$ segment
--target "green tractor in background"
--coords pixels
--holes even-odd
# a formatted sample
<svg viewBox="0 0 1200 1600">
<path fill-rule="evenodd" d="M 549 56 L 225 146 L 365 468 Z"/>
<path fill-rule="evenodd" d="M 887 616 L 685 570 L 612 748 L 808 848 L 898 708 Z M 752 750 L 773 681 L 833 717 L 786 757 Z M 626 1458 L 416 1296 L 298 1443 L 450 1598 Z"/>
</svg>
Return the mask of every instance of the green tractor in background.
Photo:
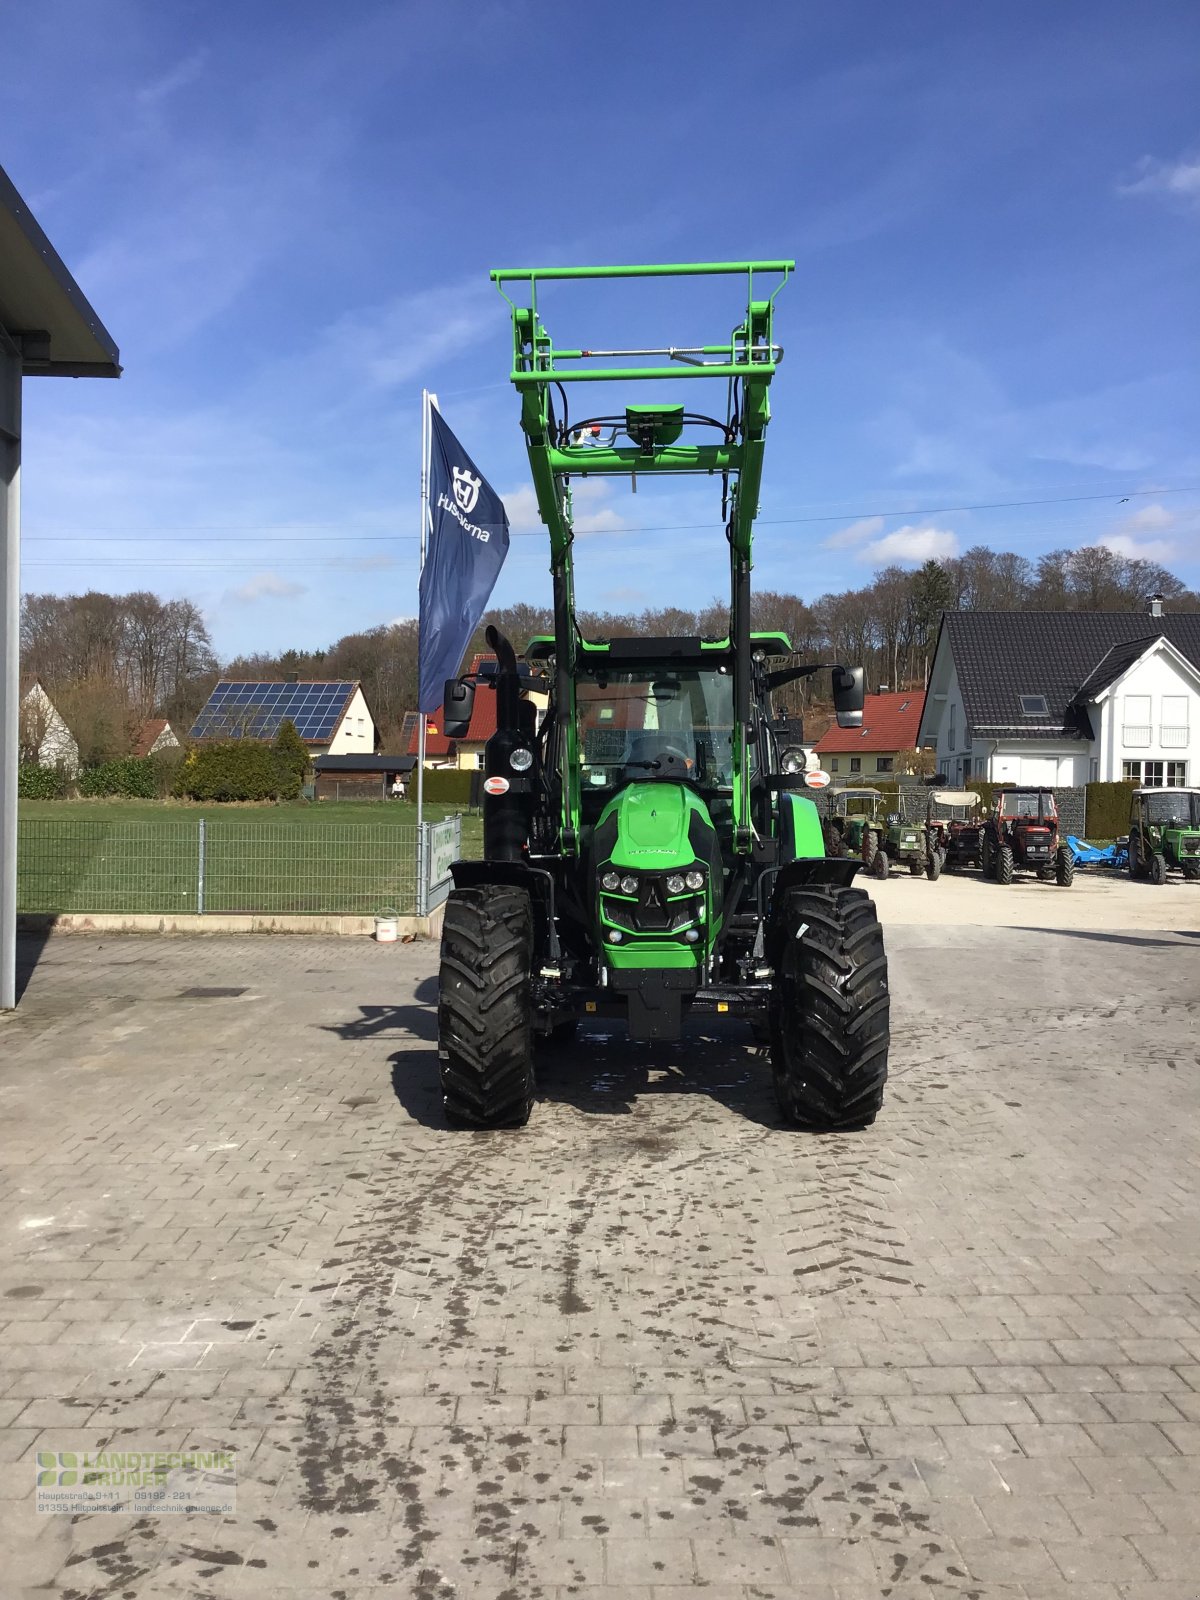
<svg viewBox="0 0 1200 1600">
<path fill-rule="evenodd" d="M 768 1044 L 776 1094 L 785 1120 L 810 1130 L 848 1130 L 869 1125 L 882 1102 L 889 1040 L 888 966 L 874 905 L 852 881 L 860 863 L 826 856 L 819 817 L 794 761 L 784 761 L 773 730 L 772 691 L 807 674 L 829 670 L 839 724 L 861 726 L 863 671 L 796 661 L 786 637 L 750 630 L 751 533 L 758 506 L 770 384 L 783 354 L 773 335 L 773 304 L 792 262 L 685 266 L 500 271 L 494 282 L 525 285 L 529 304 L 512 307 L 513 368 L 537 501 L 550 537 L 555 631 L 528 644 L 524 674 L 509 641 L 489 629 L 498 668 L 491 677 L 447 681 L 443 731 L 461 737 L 480 687 L 497 694 L 497 728 L 484 753 L 483 860 L 455 862 L 442 934 L 438 1049 L 444 1105 L 450 1122 L 473 1127 L 515 1127 L 527 1122 L 536 1093 L 536 1046 L 568 1036 L 585 1018 L 619 1019 L 635 1041 L 678 1041 L 689 1014 L 742 1016 Z M 722 637 L 584 638 L 576 621 L 570 481 L 582 476 L 650 480 L 662 474 L 696 474 L 719 480 L 730 564 L 730 624 Z M 555 349 L 537 308 L 552 280 L 735 273 L 747 281 L 746 310 L 731 336 L 711 345 L 653 350 Z M 674 403 L 632 404 L 568 420 L 565 397 L 572 383 L 718 379 L 727 396 L 722 418 Z M 530 667 L 542 669 L 551 687 L 550 707 L 540 721 L 527 694 Z M 661 366 L 625 366 L 647 355 L 667 358 Z"/>
<path fill-rule="evenodd" d="M 884 797 L 878 790 L 863 787 L 839 789 L 829 792 L 825 829 L 827 852 L 832 857 L 850 857 L 860 859 L 865 870 L 880 879 L 888 877 L 889 861 L 885 848 L 888 824 L 884 808 Z"/>
<path fill-rule="evenodd" d="M 886 816 L 886 832 L 882 850 L 888 862 L 907 866 L 912 877 L 927 876 L 930 881 L 936 881 L 940 876 L 943 864 L 943 857 L 938 846 L 938 836 L 923 822 L 906 821 L 900 812 Z"/>
<path fill-rule="evenodd" d="M 1165 883 L 1169 870 L 1180 871 L 1186 881 L 1200 879 L 1200 789 L 1141 788 L 1132 794 L 1128 847 L 1129 869 L 1132 877 L 1143 877 L 1158 885 Z"/>
</svg>

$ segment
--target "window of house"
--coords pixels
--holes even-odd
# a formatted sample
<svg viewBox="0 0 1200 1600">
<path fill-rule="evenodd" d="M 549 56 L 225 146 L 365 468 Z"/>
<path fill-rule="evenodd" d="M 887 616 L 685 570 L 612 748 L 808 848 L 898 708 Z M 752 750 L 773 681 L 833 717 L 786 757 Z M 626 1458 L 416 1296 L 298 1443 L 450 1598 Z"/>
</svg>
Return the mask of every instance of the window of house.
<svg viewBox="0 0 1200 1600">
<path fill-rule="evenodd" d="M 1095 782 L 1098 778 L 1098 758 L 1092 757 L 1089 762 L 1089 782 Z"/>
<path fill-rule="evenodd" d="M 839 768 L 839 759 L 836 757 L 832 757 L 828 762 L 828 770 L 832 773 L 838 772 Z"/>
<path fill-rule="evenodd" d="M 1187 761 L 1128 760 L 1122 762 L 1122 776 L 1125 781 L 1131 781 L 1145 787 L 1187 787 Z"/>
<path fill-rule="evenodd" d="M 881 756 L 876 758 L 876 770 L 881 773 L 891 773 L 894 769 L 894 758 L 889 756 Z"/>
<path fill-rule="evenodd" d="M 860 772 L 862 764 L 860 757 L 850 757 L 850 772 Z"/>
<path fill-rule="evenodd" d="M 1020 695 L 1019 699 L 1022 715 L 1027 716 L 1048 716 L 1048 703 L 1046 697 L 1042 695 Z"/>
<path fill-rule="evenodd" d="M 957 743 L 955 722 L 956 716 L 956 708 L 952 706 L 949 711 L 948 724 L 948 747 L 952 752 L 955 748 Z"/>
</svg>

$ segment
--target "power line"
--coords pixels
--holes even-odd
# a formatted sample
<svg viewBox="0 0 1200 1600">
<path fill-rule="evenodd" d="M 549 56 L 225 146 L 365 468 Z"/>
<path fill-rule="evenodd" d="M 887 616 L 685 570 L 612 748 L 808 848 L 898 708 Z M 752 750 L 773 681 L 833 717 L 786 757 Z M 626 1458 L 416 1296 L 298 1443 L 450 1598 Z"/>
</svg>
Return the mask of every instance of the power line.
<svg viewBox="0 0 1200 1600">
<path fill-rule="evenodd" d="M 77 534 L 26 535 L 25 543 L 77 542 L 82 539 L 105 539 L 115 542 L 156 543 L 168 534 L 187 537 L 191 533 L 207 535 L 206 542 L 241 542 L 244 535 L 258 543 L 339 542 L 343 540 L 405 542 L 418 542 L 420 534 L 366 533 L 347 532 L 343 524 L 252 524 L 178 525 L 167 527 L 152 535 L 129 535 L 92 527 Z M 1168 488 L 1115 490 L 1106 493 L 881 510 L 851 511 L 803 517 L 758 517 L 755 526 L 809 525 L 880 518 L 928 516 L 987 510 L 1032 508 L 1055 505 L 1110 502 L 1120 503 L 1137 498 L 1152 498 L 1200 491 L 1199 484 Z M 715 519 L 699 523 L 662 525 L 633 525 L 609 531 L 623 533 L 651 533 L 698 530 L 718 527 Z M 256 533 L 257 528 L 310 528 L 323 526 L 338 531 L 327 534 L 291 533 Z"/>
</svg>

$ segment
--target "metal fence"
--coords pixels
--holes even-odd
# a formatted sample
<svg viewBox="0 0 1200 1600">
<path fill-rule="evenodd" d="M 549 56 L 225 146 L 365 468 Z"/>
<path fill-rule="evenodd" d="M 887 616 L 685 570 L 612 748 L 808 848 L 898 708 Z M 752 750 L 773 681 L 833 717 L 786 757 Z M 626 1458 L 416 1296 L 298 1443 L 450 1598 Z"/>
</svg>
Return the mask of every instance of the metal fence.
<svg viewBox="0 0 1200 1600">
<path fill-rule="evenodd" d="M 18 910 L 23 913 L 326 914 L 370 915 L 389 907 L 403 914 L 423 914 L 442 901 L 448 888 L 449 864 L 461 851 L 461 818 L 453 817 L 418 828 L 412 823 L 267 821 L 246 817 L 161 821 L 23 819 L 18 826 Z"/>
</svg>

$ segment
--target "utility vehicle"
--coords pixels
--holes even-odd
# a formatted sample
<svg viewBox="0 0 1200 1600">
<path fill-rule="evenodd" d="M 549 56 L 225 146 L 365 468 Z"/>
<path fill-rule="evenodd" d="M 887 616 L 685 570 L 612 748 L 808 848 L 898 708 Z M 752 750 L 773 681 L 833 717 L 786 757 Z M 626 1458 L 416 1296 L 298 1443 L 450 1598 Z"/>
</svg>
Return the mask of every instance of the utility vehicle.
<svg viewBox="0 0 1200 1600">
<path fill-rule="evenodd" d="M 1128 848 L 1128 863 L 1131 876 L 1147 878 L 1155 884 L 1164 884 L 1169 870 L 1180 871 L 1186 880 L 1193 881 L 1200 877 L 1200 789 L 1142 788 L 1132 794 Z"/>
<path fill-rule="evenodd" d="M 1043 881 L 1053 881 L 1065 888 L 1073 883 L 1075 866 L 1073 854 L 1065 842 L 1060 842 L 1056 801 L 1053 789 L 1037 787 L 1013 787 L 997 791 L 992 812 L 985 823 L 982 834 L 982 868 L 985 877 L 991 877 L 1001 884 L 1010 884 L 1016 872 L 1033 872 Z"/>
<path fill-rule="evenodd" d="M 889 861 L 883 848 L 887 828 L 883 796 L 876 790 L 869 788 L 847 788 L 830 792 L 825 828 L 827 852 L 832 857 L 854 857 L 861 860 L 866 870 L 879 878 L 888 877 Z"/>
<path fill-rule="evenodd" d="M 451 1122 L 480 1128 L 525 1124 L 535 1095 L 535 1043 L 567 1034 L 587 1016 L 619 1020 L 635 1041 L 678 1041 L 689 1013 L 740 1015 L 768 1038 L 775 1088 L 784 1119 L 808 1129 L 847 1130 L 871 1123 L 882 1101 L 889 1039 L 889 993 L 883 936 L 870 897 L 851 883 L 859 863 L 826 857 L 816 807 L 803 793 L 804 773 L 783 771 L 772 723 L 771 692 L 802 675 L 830 670 L 839 724 L 862 726 L 862 669 L 797 662 L 785 636 L 750 630 L 750 569 L 771 383 L 783 353 L 772 332 L 774 299 L 794 264 L 780 261 L 659 267 L 502 270 L 491 274 L 498 286 L 523 286 L 512 306 L 513 371 L 539 512 L 549 531 L 555 631 L 530 643 L 524 655 L 549 674 L 552 700 L 540 725 L 522 690 L 514 647 L 491 628 L 498 729 L 485 746 L 484 857 L 455 863 L 440 949 L 439 1059 L 445 1109 Z M 575 613 L 571 482 L 583 475 L 651 479 L 677 473 L 713 476 L 720 487 L 731 582 L 728 630 L 720 637 L 584 638 Z M 709 345 L 655 349 L 555 349 L 537 306 L 554 280 L 733 273 L 745 280 L 748 302 L 733 335 Z M 718 379 L 727 401 L 715 418 L 679 402 L 638 403 L 567 418 L 568 386 L 589 381 L 646 382 Z M 478 685 L 469 675 L 446 683 L 443 729 L 453 738 L 467 725 Z M 666 359 L 661 365 L 627 365 L 648 356 Z"/>
<path fill-rule="evenodd" d="M 932 849 L 939 856 L 942 866 L 950 870 L 981 866 L 984 819 L 981 809 L 981 798 L 977 791 L 935 789 L 930 791 L 927 801 L 926 827 Z"/>
</svg>

